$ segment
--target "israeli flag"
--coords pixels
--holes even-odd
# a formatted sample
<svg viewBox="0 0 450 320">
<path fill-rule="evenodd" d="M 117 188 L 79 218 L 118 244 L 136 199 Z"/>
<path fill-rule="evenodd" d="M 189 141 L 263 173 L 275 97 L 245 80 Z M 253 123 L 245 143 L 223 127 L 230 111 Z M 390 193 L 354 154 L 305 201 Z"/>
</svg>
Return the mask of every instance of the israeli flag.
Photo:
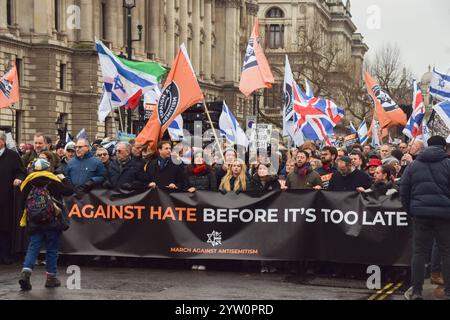
<svg viewBox="0 0 450 320">
<path fill-rule="evenodd" d="M 352 134 L 358 133 L 357 132 L 357 131 L 352 122 L 350 122 L 350 124 L 349 128 Z"/>
<path fill-rule="evenodd" d="M 449 128 L 450 130 L 450 101 L 444 101 L 434 106 L 433 109 L 441 118 L 444 123 L 446 124 L 447 128 Z"/>
<path fill-rule="evenodd" d="M 371 144 L 373 148 L 378 148 L 380 145 L 380 135 L 381 129 L 379 124 L 377 120 L 374 117 L 372 124 L 372 142 Z"/>
<path fill-rule="evenodd" d="M 369 139 L 368 132 L 367 124 L 365 120 L 363 120 L 363 121 L 360 125 L 357 132 L 358 134 L 359 140 L 361 145 L 365 144 L 368 140 Z"/>
<path fill-rule="evenodd" d="M 180 141 L 184 139 L 183 129 L 184 123 L 181 113 L 171 124 L 168 129 L 168 131 L 172 141 Z"/>
<path fill-rule="evenodd" d="M 249 142 L 247 137 L 245 133 L 240 126 L 235 117 L 228 107 L 224 100 L 223 105 L 223 110 L 219 120 L 219 127 L 221 134 L 225 137 L 228 142 L 243 146 L 248 148 Z"/>
<path fill-rule="evenodd" d="M 450 100 L 450 75 L 438 72 L 434 67 L 433 72 L 433 76 L 430 85 L 430 94 L 435 98 L 438 100 L 443 101 Z"/>
<path fill-rule="evenodd" d="M 66 144 L 70 142 L 72 142 L 72 140 L 69 133 L 67 131 L 66 133 L 66 137 L 65 142 Z"/>
<path fill-rule="evenodd" d="M 84 139 L 88 140 L 88 136 L 87 132 L 85 128 L 84 128 L 77 134 L 76 139 L 76 140 L 83 139 Z"/>
</svg>

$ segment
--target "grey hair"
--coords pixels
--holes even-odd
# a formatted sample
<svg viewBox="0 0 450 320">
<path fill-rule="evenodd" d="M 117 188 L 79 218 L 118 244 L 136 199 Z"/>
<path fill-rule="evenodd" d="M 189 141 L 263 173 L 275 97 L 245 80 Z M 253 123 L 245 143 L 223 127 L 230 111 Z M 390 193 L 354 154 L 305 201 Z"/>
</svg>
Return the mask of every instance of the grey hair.
<svg viewBox="0 0 450 320">
<path fill-rule="evenodd" d="M 7 136 L 6 138 L 6 133 L 4 131 L 0 131 L 0 140 L 3 140 L 6 144 Z"/>
<path fill-rule="evenodd" d="M 132 152 L 132 145 L 130 143 L 124 142 L 120 142 L 116 145 L 118 146 L 116 148 L 117 150 L 120 145 L 124 146 L 128 153 L 131 154 Z"/>
</svg>

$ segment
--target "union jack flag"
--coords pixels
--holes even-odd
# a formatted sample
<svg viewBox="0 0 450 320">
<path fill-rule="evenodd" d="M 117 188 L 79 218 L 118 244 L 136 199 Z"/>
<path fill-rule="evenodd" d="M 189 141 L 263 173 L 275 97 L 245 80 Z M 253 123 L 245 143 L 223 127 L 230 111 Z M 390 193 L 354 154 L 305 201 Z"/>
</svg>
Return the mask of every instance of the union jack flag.
<svg viewBox="0 0 450 320">
<path fill-rule="evenodd" d="M 296 85 L 293 90 L 294 100 L 294 109 L 298 119 L 295 132 L 301 131 L 306 139 L 326 141 L 327 145 L 332 145 L 329 137 L 335 133 L 333 129 L 335 125 L 328 115 L 323 112 L 318 108 L 316 106 L 318 99 L 314 98 L 308 100 L 306 94 L 302 92 L 302 91 L 298 85 Z"/>
<path fill-rule="evenodd" d="M 418 138 L 424 138 L 423 136 L 427 131 L 425 117 L 425 107 L 422 93 L 419 85 L 415 79 L 413 82 L 414 95 L 413 98 L 413 112 L 408 122 L 403 131 L 403 135 L 404 134 L 411 139 Z"/>
</svg>

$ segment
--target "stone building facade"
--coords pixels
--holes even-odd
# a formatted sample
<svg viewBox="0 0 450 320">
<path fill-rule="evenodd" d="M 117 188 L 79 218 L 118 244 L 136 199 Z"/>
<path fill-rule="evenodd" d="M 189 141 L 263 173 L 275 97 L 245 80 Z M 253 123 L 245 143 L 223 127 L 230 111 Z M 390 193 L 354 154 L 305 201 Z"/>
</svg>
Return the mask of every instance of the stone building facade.
<svg viewBox="0 0 450 320">
<path fill-rule="evenodd" d="M 20 80 L 21 101 L 11 109 L 0 109 L 0 128 L 12 127 L 13 135 L 19 141 L 30 141 L 37 130 L 56 138 L 56 128 L 67 124 L 69 132 L 74 133 L 85 127 L 91 138 L 114 135 L 116 121 L 108 119 L 105 124 L 98 123 L 97 112 L 101 91 L 101 75 L 94 45 L 95 38 L 101 39 L 116 53 L 126 52 L 126 13 L 121 0 L 0 0 L 0 74 L 5 74 L 13 61 L 18 66 Z M 133 39 L 138 39 L 138 25 L 143 25 L 143 39 L 139 42 L 133 42 L 133 58 L 137 60 L 155 60 L 169 68 L 181 43 L 185 43 L 207 101 L 226 99 L 228 105 L 234 109 L 239 120 L 243 120 L 251 110 L 251 101 L 240 94 L 238 89 L 241 67 L 246 46 L 258 9 L 257 0 L 136 0 L 136 7 L 132 11 L 132 27 Z"/>
<path fill-rule="evenodd" d="M 133 42 L 133 58 L 137 60 L 154 60 L 169 68 L 181 43 L 185 43 L 207 102 L 223 100 L 233 109 L 238 120 L 242 121 L 253 112 L 253 101 L 244 97 L 238 89 L 243 57 L 255 18 L 259 15 L 261 40 L 277 82 L 270 94 L 280 96 L 284 70 L 284 55 L 288 53 L 294 66 L 303 58 L 297 54 L 302 45 L 298 36 L 311 25 L 319 25 L 322 33 L 321 41 L 336 41 L 343 49 L 342 58 L 351 58 L 355 72 L 355 79 L 360 79 L 363 60 L 367 48 L 351 20 L 350 5 L 344 6 L 342 0 L 136 0 L 136 7 L 132 11 L 132 27 L 133 39 L 138 39 L 138 26 L 143 25 L 143 41 Z M 0 0 L 0 74 L 4 74 L 14 61 L 17 65 L 20 76 L 21 101 L 11 109 L 0 109 L 0 129 L 12 128 L 13 134 L 17 141 L 30 141 L 37 130 L 56 138 L 56 129 L 67 124 L 68 131 L 74 134 L 85 127 L 91 138 L 115 135 L 118 121 L 108 118 L 105 125 L 98 122 L 97 111 L 101 93 L 101 74 L 94 46 L 95 38 L 101 39 L 117 54 L 126 52 L 126 13 L 121 0 Z M 278 120 L 281 116 L 281 105 L 275 104 L 267 95 L 259 101 L 265 113 Z"/>
</svg>

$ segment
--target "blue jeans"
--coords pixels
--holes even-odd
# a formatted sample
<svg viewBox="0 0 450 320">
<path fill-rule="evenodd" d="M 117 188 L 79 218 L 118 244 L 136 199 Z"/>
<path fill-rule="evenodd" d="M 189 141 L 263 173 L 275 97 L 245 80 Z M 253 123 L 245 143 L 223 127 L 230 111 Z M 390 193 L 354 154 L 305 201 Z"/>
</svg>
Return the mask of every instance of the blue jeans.
<svg viewBox="0 0 450 320">
<path fill-rule="evenodd" d="M 61 231 L 46 231 L 33 234 L 30 237 L 30 241 L 24 263 L 23 268 L 33 270 L 38 256 L 41 250 L 42 245 L 45 243 L 46 249 L 46 269 L 47 273 L 56 275 L 57 271 L 57 265 L 58 255 L 60 240 L 62 233 Z"/>
</svg>

